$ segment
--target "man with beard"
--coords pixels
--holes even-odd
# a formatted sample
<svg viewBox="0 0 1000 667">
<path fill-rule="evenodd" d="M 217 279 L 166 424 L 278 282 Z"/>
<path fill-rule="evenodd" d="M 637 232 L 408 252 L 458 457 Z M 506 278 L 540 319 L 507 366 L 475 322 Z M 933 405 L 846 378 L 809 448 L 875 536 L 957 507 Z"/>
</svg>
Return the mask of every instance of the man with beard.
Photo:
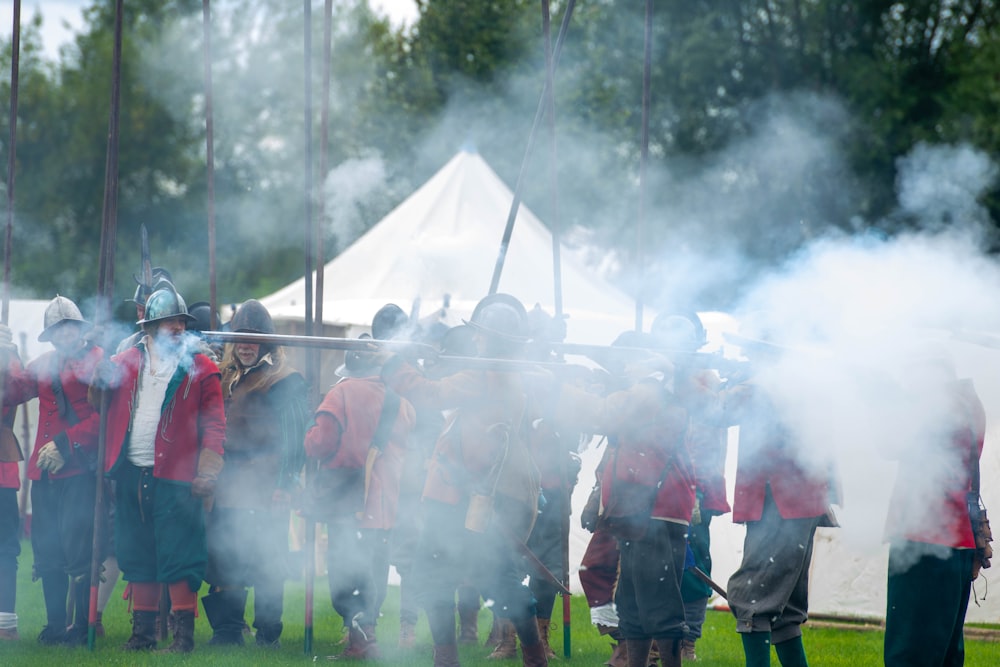
<svg viewBox="0 0 1000 667">
<path fill-rule="evenodd" d="M 239 343 L 227 345 L 221 364 L 223 394 L 226 408 L 226 464 L 216 484 L 214 508 L 207 516 L 209 560 L 206 578 L 212 590 L 201 600 L 214 633 L 210 644 L 242 645 L 247 586 L 254 587 L 254 626 L 257 646 L 278 647 L 282 631 L 283 591 L 288 555 L 288 534 L 291 502 L 305 458 L 303 440 L 307 415 L 307 388 L 303 376 L 287 365 L 283 348 L 265 344 Z M 249 300 L 239 307 L 229 324 L 232 331 L 273 335 L 274 327 L 268 311 L 259 301 Z"/>
<path fill-rule="evenodd" d="M 205 575 L 207 556 L 203 502 L 212 497 L 221 466 L 226 430 L 219 369 L 209 358 L 197 352 L 197 340 L 184 331 L 190 318 L 183 298 L 170 286 L 155 291 L 146 301 L 142 340 L 100 366 L 98 373 L 99 388 L 110 392 L 108 399 L 105 470 L 116 482 L 115 544 L 120 568 L 129 586 L 133 612 L 132 634 L 124 647 L 128 651 L 149 650 L 156 646 L 155 627 L 161 584 L 167 584 L 176 621 L 174 640 L 166 651 L 187 653 L 194 649 L 194 621 L 198 592 Z"/>
<path fill-rule="evenodd" d="M 42 580 L 47 621 L 37 640 L 43 644 L 81 645 L 86 643 L 96 485 L 95 470 L 99 415 L 88 401 L 89 383 L 103 355 L 102 350 L 84 340 L 84 335 L 91 327 L 71 300 L 59 295 L 49 303 L 44 315 L 45 328 L 37 339 L 52 343 L 54 349 L 32 361 L 23 371 L 9 374 L 4 396 L 5 404 L 12 406 L 35 397 L 39 398 L 39 420 L 34 450 L 28 464 L 33 514 L 31 537 L 34 556 L 34 575 Z M 67 599 L 70 585 L 73 589 L 75 622 L 67 631 Z"/>
<path fill-rule="evenodd" d="M 373 660 L 380 658 L 374 629 L 385 596 L 389 564 L 389 532 L 395 525 L 401 478 L 408 437 L 415 424 L 415 414 L 412 405 L 387 388 L 378 376 L 379 368 L 373 355 L 363 352 L 349 352 L 342 378 L 326 395 L 316 411 L 314 423 L 306 433 L 306 454 L 320 464 L 315 480 L 316 518 L 327 523 L 329 587 L 332 605 L 348 629 L 348 645 L 340 657 Z M 402 333 L 407 318 L 399 307 L 388 303 L 373 318 L 372 331 L 381 339 L 391 339 Z"/>
<path fill-rule="evenodd" d="M 455 667 L 459 664 L 455 626 L 455 594 L 460 583 L 476 582 L 484 596 L 494 600 L 494 613 L 512 622 L 521 641 L 523 665 L 537 667 L 548 665 L 536 622 L 534 597 L 523 581 L 526 573 L 514 545 L 529 535 L 536 516 L 539 487 L 538 474 L 523 435 L 523 427 L 532 420 L 527 411 L 538 391 L 518 372 L 467 369 L 437 380 L 428 378 L 399 355 L 386 359 L 380 375 L 387 386 L 412 402 L 418 410 L 453 410 L 432 454 L 422 500 L 425 528 L 414 565 L 415 574 L 423 583 L 422 597 L 434 642 L 434 667 Z M 510 295 L 496 294 L 479 302 L 468 324 L 474 328 L 479 356 L 494 358 L 515 358 L 526 341 L 526 313 L 522 304 Z"/>
</svg>

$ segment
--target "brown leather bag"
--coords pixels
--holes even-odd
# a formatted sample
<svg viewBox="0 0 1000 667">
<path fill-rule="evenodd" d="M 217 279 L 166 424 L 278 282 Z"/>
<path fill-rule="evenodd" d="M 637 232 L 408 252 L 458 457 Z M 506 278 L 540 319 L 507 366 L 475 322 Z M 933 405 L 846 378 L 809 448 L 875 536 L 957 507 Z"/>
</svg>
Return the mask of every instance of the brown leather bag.
<svg viewBox="0 0 1000 667">
<path fill-rule="evenodd" d="M 993 554 L 991 543 L 993 539 L 992 533 L 986 509 L 981 505 L 978 494 L 973 498 L 970 492 L 969 504 L 970 518 L 976 545 L 974 554 L 971 580 L 977 579 L 981 569 L 987 569 L 991 567 L 991 561 Z"/>
</svg>

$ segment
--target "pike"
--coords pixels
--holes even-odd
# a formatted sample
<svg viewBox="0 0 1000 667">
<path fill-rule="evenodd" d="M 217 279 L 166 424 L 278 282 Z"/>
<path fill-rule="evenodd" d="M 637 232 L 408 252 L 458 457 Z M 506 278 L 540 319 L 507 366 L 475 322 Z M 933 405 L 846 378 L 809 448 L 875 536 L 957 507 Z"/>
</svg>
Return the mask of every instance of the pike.
<svg viewBox="0 0 1000 667">
<path fill-rule="evenodd" d="M 709 575 L 696 566 L 689 568 L 693 575 L 711 588 L 724 599 L 728 600 L 728 596 L 726 590 L 708 576 Z"/>
<path fill-rule="evenodd" d="M 492 525 L 497 526 L 502 537 L 516 550 L 519 555 L 523 557 L 529 566 L 534 571 L 553 586 L 564 595 L 572 595 L 569 590 L 541 561 L 522 540 L 513 534 L 508 526 L 501 521 L 494 521 Z"/>
<path fill-rule="evenodd" d="M 112 66 L 112 78 L 101 236 L 99 258 L 98 297 L 97 324 L 102 324 L 110 320 L 110 302 L 114 284 L 114 261 L 117 227 L 118 164 L 123 11 L 124 0 L 115 0 L 114 35 Z M 87 645 L 92 652 L 95 647 L 96 635 L 98 590 L 100 581 L 102 533 L 104 500 L 104 468 L 107 433 L 107 419 L 110 397 L 109 392 L 102 392 L 99 410 L 98 448 L 96 458 L 96 491 L 93 522 L 94 522 L 91 561 Z"/>
</svg>

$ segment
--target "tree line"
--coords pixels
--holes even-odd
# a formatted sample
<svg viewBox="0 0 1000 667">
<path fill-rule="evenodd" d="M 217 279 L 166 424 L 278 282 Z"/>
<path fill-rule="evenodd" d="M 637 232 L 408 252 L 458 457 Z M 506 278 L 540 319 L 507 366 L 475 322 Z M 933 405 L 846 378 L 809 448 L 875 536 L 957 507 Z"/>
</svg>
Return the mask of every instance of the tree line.
<svg viewBox="0 0 1000 667">
<path fill-rule="evenodd" d="M 555 77 L 555 142 L 543 130 L 528 163 L 524 201 L 545 221 L 619 257 L 618 280 L 637 291 L 636 259 L 650 276 L 669 282 L 687 257 L 738 256 L 752 266 L 773 265 L 808 241 L 831 231 L 897 233 L 918 223 L 898 210 L 898 161 L 920 145 L 968 145 L 995 159 L 1000 153 L 1000 39 L 994 0 L 673 0 L 653 3 L 649 155 L 641 246 L 637 246 L 645 3 L 616 0 L 576 2 Z M 327 206 L 320 225 L 328 260 L 409 194 L 463 146 L 473 145 L 512 187 L 517 178 L 544 79 L 545 54 L 539 1 L 418 0 L 419 18 L 412 26 L 394 26 L 359 0 L 334 2 L 328 151 L 330 174 L 316 174 L 315 191 Z M 219 299 L 224 302 L 261 296 L 301 275 L 303 263 L 305 81 L 302 4 L 276 0 L 217 0 L 212 3 L 214 146 Z M 57 292 L 81 298 L 95 291 L 109 106 L 114 3 L 95 1 L 85 11 L 85 26 L 54 62 L 42 57 L 39 17 L 22 14 L 16 166 L 16 213 L 11 274 L 17 296 L 48 298 Z M 202 3 L 195 0 L 128 0 L 124 18 L 117 285 L 130 295 L 139 262 L 139 226 L 149 229 L 154 263 L 169 267 L 189 301 L 208 298 Z M 312 11 L 313 156 L 318 159 L 324 3 L 315 2 Z M 737 292 L 742 269 L 723 273 L 697 296 L 697 308 L 724 308 Z M 1000 220 L 1000 183 L 980 194 L 992 230 Z M 10 78 L 1 83 L 4 112 L 0 134 L 6 157 Z M 553 40 L 569 3 L 551 0 Z M 0 44 L 4 71 L 10 73 L 11 42 Z M 555 156 L 559 197 L 552 198 L 550 166 Z M 506 211 L 498 212 L 498 244 Z"/>
</svg>

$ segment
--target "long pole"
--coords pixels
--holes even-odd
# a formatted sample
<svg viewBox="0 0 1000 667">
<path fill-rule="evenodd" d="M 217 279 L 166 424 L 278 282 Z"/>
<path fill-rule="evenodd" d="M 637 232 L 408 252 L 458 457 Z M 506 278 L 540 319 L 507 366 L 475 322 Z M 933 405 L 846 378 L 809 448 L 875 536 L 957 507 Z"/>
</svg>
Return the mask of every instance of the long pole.
<svg viewBox="0 0 1000 667">
<path fill-rule="evenodd" d="M 638 285 L 636 291 L 635 330 L 639 332 L 643 330 L 644 250 L 643 251 L 645 216 L 646 192 L 646 174 L 648 158 L 649 130 L 649 113 L 651 93 L 651 71 L 653 0 L 647 0 L 645 10 L 644 53 L 641 128 L 641 144 L 640 151 L 638 212 L 636 230 L 636 264 L 638 275 Z"/>
<path fill-rule="evenodd" d="M 505 227 L 489 290 L 489 295 L 496 294 L 518 211 L 520 203 L 525 173 L 532 151 L 537 130 L 546 109 L 546 100 L 548 92 L 548 81 L 547 79 L 538 104 L 532 125 L 513 194 L 511 205 Z M 575 0 L 569 0 L 562 21 L 552 57 L 552 71 L 557 67 L 564 40 L 575 5 Z"/>
<path fill-rule="evenodd" d="M 12 235 L 14 216 L 16 157 L 16 134 L 18 103 L 19 73 L 20 6 L 20 0 L 14 0 L 12 34 L 11 87 L 10 103 L 7 184 L 7 221 L 5 234 L 2 309 L 0 317 L 5 325 L 9 322 L 10 282 Z M 0 386 L 0 399 L 2 399 L 2 386 Z"/>
<path fill-rule="evenodd" d="M 210 308 L 210 329 L 218 329 L 217 314 L 216 238 L 214 180 L 214 129 L 211 26 L 211 0 L 203 0 L 203 72 L 205 96 L 206 158 L 207 198 L 207 211 Z"/>
<path fill-rule="evenodd" d="M 305 161 L 304 170 L 305 282 L 305 332 L 308 337 L 313 334 L 313 268 L 312 245 L 313 233 L 312 212 L 313 190 L 312 155 L 312 115 L 311 62 L 312 38 L 311 0 L 303 0 L 304 16 L 304 157 Z M 313 613 L 314 603 L 316 523 L 306 515 L 305 519 L 305 593 L 304 652 L 308 655 L 312 653 L 313 639 Z M 306 380 L 312 396 L 316 388 L 315 364 L 309 363 L 306 370 Z"/>
<path fill-rule="evenodd" d="M 557 320 L 563 317 L 561 273 L 561 223 L 559 215 L 558 184 L 558 158 L 555 107 L 554 78 L 551 35 L 551 23 L 550 0 L 541 0 L 542 22 L 545 47 L 546 79 L 546 113 L 550 144 L 550 218 L 552 241 L 554 302 L 554 315 Z M 563 647 L 564 658 L 572 657 L 571 602 L 570 595 L 564 593 L 562 597 Z M 568 591 L 569 583 L 569 513 L 564 511 L 561 521 L 563 580 L 562 584 Z M 567 495 L 567 504 L 571 492 L 567 467 L 564 463 L 562 467 L 562 486 Z"/>
<path fill-rule="evenodd" d="M 323 58 L 323 72 L 321 114 L 319 170 L 321 182 L 325 182 L 328 166 L 329 118 L 330 109 L 332 21 L 332 0 L 325 0 L 324 11 Z M 323 308 L 325 296 L 324 291 L 325 279 L 324 231 L 325 217 L 325 196 L 320 195 L 318 202 L 319 209 L 318 216 L 319 223 L 316 235 L 316 253 L 315 318 L 322 333 L 324 320 Z"/>
<path fill-rule="evenodd" d="M 99 265 L 97 312 L 96 323 L 101 324 L 110 321 L 111 302 L 114 286 L 114 266 L 117 226 L 117 213 L 119 125 L 123 0 L 116 0 L 115 7 L 114 40 L 112 67 L 112 78 L 105 180 Z M 103 391 L 99 411 L 100 416 L 96 472 L 96 489 L 90 581 L 90 595 L 88 611 L 88 648 L 95 649 L 98 591 L 100 579 L 102 532 L 104 508 L 104 465 L 107 430 L 107 415 L 110 398 L 109 392 Z"/>
</svg>

